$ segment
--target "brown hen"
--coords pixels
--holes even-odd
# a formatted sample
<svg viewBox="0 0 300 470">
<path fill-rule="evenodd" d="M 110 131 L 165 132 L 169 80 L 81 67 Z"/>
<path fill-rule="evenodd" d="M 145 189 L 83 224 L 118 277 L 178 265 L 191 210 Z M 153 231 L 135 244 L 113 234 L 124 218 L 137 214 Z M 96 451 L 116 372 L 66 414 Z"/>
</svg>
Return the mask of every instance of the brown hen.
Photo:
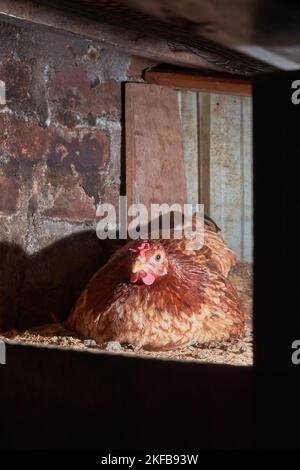
<svg viewBox="0 0 300 470">
<path fill-rule="evenodd" d="M 233 337 L 241 337 L 244 329 L 244 317 L 238 296 L 227 278 L 228 273 L 235 260 L 234 253 L 225 246 L 213 223 L 205 221 L 204 245 L 200 250 L 193 249 L 193 239 L 183 239 L 131 241 L 117 251 L 105 266 L 100 269 L 90 281 L 78 300 L 67 321 L 67 326 L 87 338 L 96 340 L 99 344 L 109 341 L 115 341 L 150 350 L 163 350 L 174 349 L 193 344 L 227 340 Z"/>
</svg>

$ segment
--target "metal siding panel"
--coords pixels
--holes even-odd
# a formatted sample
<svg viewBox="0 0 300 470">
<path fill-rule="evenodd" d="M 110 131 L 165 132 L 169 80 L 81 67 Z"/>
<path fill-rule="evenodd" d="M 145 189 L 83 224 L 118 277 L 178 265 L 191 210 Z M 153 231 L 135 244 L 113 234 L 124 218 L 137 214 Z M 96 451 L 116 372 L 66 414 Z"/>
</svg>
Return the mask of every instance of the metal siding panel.
<svg viewBox="0 0 300 470">
<path fill-rule="evenodd" d="M 185 169 L 187 194 L 187 202 L 196 205 L 199 199 L 199 182 L 198 173 L 199 169 L 198 160 L 198 118 L 197 93 L 193 92 L 183 92 L 181 95 L 181 103 L 180 110 L 182 125 L 183 149 L 183 153 Z"/>
<path fill-rule="evenodd" d="M 187 184 L 188 202 L 200 202 L 205 204 L 205 212 L 216 220 L 222 229 L 222 235 L 227 243 L 235 252 L 239 260 L 252 261 L 253 257 L 252 186 L 253 182 L 252 165 L 252 106 L 251 97 L 243 97 L 231 95 L 189 92 L 182 91 L 177 93 L 180 107 L 183 136 L 185 169 Z"/>
<path fill-rule="evenodd" d="M 215 94 L 211 94 L 211 120 L 210 185 L 210 213 L 222 230 L 222 234 L 226 242 L 234 251 L 240 259 L 242 255 L 242 226 L 243 204 L 243 196 L 241 158 L 241 98 L 236 96 Z"/>
<path fill-rule="evenodd" d="M 253 176 L 252 153 L 252 99 L 249 97 L 242 97 L 242 158 L 243 170 L 243 218 L 242 222 L 243 248 L 242 259 L 246 261 L 253 261 Z"/>
<path fill-rule="evenodd" d="M 199 202 L 204 204 L 204 208 L 205 214 L 210 215 L 210 93 L 198 93 L 198 136 L 199 158 Z"/>
<path fill-rule="evenodd" d="M 2 106 L 6 104 L 6 96 L 5 81 L 4 83 L 1 79 L 0 81 L 0 105 Z"/>
<path fill-rule="evenodd" d="M 182 110 L 181 112 L 182 104 L 182 93 L 181 91 L 177 91 L 177 96 L 179 111 L 180 118 L 181 120 L 181 125 L 182 123 Z"/>
</svg>

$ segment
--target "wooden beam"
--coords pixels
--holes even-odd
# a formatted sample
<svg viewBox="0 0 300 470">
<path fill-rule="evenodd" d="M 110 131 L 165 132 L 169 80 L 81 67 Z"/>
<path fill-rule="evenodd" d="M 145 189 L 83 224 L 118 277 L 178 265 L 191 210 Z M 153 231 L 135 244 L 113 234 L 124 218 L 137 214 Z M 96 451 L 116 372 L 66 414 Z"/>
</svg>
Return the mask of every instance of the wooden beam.
<svg viewBox="0 0 300 470">
<path fill-rule="evenodd" d="M 207 92 L 222 93 L 228 93 L 238 95 L 252 95 L 252 84 L 250 80 L 230 78 L 224 78 L 209 76 L 204 76 L 180 73 L 166 73 L 149 70 L 145 72 L 145 78 L 146 82 L 163 86 L 167 86 L 179 89 L 184 89 Z"/>
<path fill-rule="evenodd" d="M 263 0 L 258 1 L 252 0 L 237 0 L 223 1 L 199 0 L 195 2 L 167 0 L 123 0 L 127 5 L 137 9 L 142 13 L 150 15 L 169 24 L 174 24 L 197 35 L 241 53 L 255 60 L 283 70 L 299 70 L 300 62 L 300 48 L 295 46 L 299 43 L 300 23 L 300 11 L 296 2 L 289 1 Z"/>
<path fill-rule="evenodd" d="M 168 40 L 129 30 L 121 27 L 99 22 L 71 12 L 67 12 L 44 5 L 29 1 L 17 0 L 0 0 L 0 19 L 12 22 L 25 22 L 86 38 L 99 41 L 104 45 L 115 47 L 127 53 L 148 58 L 158 62 L 163 62 L 186 67 L 205 69 L 218 71 L 222 71 L 223 68 L 213 63 L 213 54 L 210 62 L 210 53 L 204 52 L 208 60 L 201 56 L 200 50 L 196 55 L 194 52 L 173 50 L 170 46 Z"/>
</svg>

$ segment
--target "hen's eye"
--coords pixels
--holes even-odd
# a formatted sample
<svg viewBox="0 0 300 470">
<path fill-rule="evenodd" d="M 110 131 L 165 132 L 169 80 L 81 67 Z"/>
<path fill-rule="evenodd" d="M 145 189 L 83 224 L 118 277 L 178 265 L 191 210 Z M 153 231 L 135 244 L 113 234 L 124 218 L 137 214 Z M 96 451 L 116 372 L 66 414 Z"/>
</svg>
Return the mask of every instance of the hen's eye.
<svg viewBox="0 0 300 470">
<path fill-rule="evenodd" d="M 159 254 L 157 254 L 155 258 L 157 260 L 155 261 L 160 261 L 161 259 L 161 255 Z"/>
</svg>

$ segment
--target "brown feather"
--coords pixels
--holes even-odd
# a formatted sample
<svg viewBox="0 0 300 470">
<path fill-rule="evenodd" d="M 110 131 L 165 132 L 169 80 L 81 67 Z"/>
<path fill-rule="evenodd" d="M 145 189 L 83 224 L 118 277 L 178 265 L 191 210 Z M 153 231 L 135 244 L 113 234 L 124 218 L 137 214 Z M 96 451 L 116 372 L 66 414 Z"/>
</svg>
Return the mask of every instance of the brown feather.
<svg viewBox="0 0 300 470">
<path fill-rule="evenodd" d="M 85 337 L 94 339 L 99 343 L 113 340 L 139 347 L 155 350 L 172 349 L 195 343 L 202 343 L 225 340 L 243 335 L 244 318 L 239 299 L 234 289 L 226 277 L 235 259 L 233 253 L 225 246 L 221 237 L 210 227 L 206 226 L 204 247 L 200 250 L 189 250 L 187 246 L 192 240 L 159 240 L 150 242 L 151 247 L 162 247 L 168 259 L 168 274 L 158 279 L 151 285 L 130 283 L 131 253 L 129 249 L 138 243 L 131 241 L 116 252 L 105 266 L 98 271 L 90 281 L 78 300 L 67 321 L 68 327 L 77 331 Z"/>
</svg>

